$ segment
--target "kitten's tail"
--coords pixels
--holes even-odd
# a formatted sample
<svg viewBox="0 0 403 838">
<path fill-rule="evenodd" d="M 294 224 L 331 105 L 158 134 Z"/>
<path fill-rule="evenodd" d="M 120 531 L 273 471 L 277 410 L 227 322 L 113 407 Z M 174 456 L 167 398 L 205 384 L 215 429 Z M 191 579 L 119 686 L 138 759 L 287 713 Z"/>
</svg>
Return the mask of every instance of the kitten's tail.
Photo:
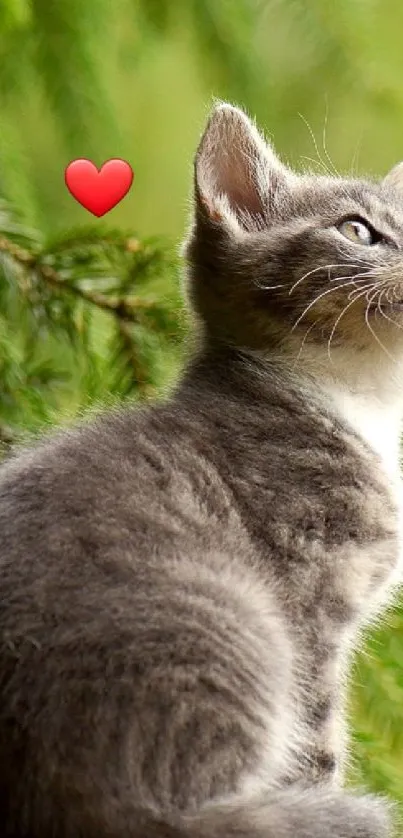
<svg viewBox="0 0 403 838">
<path fill-rule="evenodd" d="M 241 801 L 230 803 L 212 804 L 197 814 L 164 821 L 145 813 L 140 815 L 133 834 L 129 838 L 358 838 L 386 838 L 391 835 L 391 805 L 383 799 L 370 795 L 359 796 L 321 787 L 303 790 L 291 788 L 268 794 L 262 799 L 247 803 Z"/>
</svg>

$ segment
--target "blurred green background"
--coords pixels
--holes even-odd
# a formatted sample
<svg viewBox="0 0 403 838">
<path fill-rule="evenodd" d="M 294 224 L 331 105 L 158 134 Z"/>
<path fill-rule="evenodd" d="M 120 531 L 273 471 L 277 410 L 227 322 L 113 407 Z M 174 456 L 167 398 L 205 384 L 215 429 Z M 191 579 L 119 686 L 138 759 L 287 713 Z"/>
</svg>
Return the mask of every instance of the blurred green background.
<svg viewBox="0 0 403 838">
<path fill-rule="evenodd" d="M 33 0 L 0 0 L 0 444 L 5 454 L 16 439 L 52 424 L 69 421 L 79 412 L 117 398 L 141 398 L 160 393 L 175 376 L 184 353 L 187 323 L 180 305 L 178 247 L 188 220 L 193 154 L 213 96 L 227 99 L 248 109 L 290 164 L 298 167 L 327 165 L 339 170 L 382 175 L 403 156 L 403 4 L 396 0 L 271 0 Z M 374 631 L 356 661 L 350 702 L 353 727 L 350 778 L 403 800 L 403 616 L 400 608 L 393 610 L 384 629 Z M 109 157 L 127 158 L 135 172 L 134 186 L 126 199 L 103 220 L 95 220 L 71 198 L 64 184 L 64 168 L 75 157 L 89 157 L 99 166 Z"/>
</svg>

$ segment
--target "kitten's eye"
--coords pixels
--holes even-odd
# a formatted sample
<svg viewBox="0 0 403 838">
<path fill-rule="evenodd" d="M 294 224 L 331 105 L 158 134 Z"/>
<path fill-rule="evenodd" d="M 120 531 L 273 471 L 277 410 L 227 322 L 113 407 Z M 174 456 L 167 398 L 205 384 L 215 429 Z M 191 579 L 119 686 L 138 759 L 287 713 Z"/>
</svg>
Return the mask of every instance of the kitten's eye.
<svg viewBox="0 0 403 838">
<path fill-rule="evenodd" d="M 337 226 L 338 231 L 347 238 L 358 244 L 365 245 L 371 245 L 376 243 L 380 240 L 374 234 L 370 227 L 363 221 L 355 219 L 349 219 L 351 220 L 346 220 Z"/>
</svg>

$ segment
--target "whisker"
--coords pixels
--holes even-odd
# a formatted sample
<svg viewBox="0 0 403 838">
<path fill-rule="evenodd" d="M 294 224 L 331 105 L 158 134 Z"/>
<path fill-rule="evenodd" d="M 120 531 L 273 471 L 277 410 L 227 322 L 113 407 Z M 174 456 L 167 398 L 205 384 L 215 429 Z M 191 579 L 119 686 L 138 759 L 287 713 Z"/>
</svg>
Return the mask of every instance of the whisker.
<svg viewBox="0 0 403 838">
<path fill-rule="evenodd" d="M 393 297 L 395 301 L 401 300 L 401 295 L 402 297 L 401 290 L 401 286 L 396 283 L 397 284 L 394 284 L 392 289 Z"/>
<path fill-rule="evenodd" d="M 291 331 L 293 331 L 309 310 L 321 299 L 328 294 L 341 289 L 345 287 L 351 286 L 352 283 L 351 276 L 347 282 L 341 285 L 335 286 L 331 288 L 324 291 L 312 301 L 309 304 L 304 310 L 297 320 L 293 325 Z"/>
<path fill-rule="evenodd" d="M 369 315 L 369 310 L 373 297 L 368 301 L 365 313 L 365 321 L 368 328 L 371 333 L 379 345 L 393 363 L 396 363 L 396 359 L 392 356 L 380 340 L 371 326 L 369 320 L 368 313 Z M 378 292 L 378 288 L 373 295 L 375 297 Z"/>
<path fill-rule="evenodd" d="M 328 178 L 331 174 L 325 164 L 309 156 L 305 155 L 301 155 L 300 158 L 301 160 L 305 160 L 310 162 L 314 164 L 316 168 L 319 165 L 322 169 L 325 174 Z"/>
<path fill-rule="evenodd" d="M 361 149 L 362 137 L 362 133 L 361 136 L 358 140 L 356 144 L 352 159 L 350 171 L 351 177 L 356 177 L 358 168 L 358 159 Z"/>
<path fill-rule="evenodd" d="M 388 321 L 398 328 L 403 330 L 403 325 L 399 323 L 392 318 L 385 314 L 384 310 L 382 308 L 382 303 L 381 301 L 384 290 L 386 290 L 386 299 L 390 302 L 389 297 L 388 299 L 388 294 L 391 289 L 386 289 L 381 291 L 378 303 L 377 310 L 379 309 L 381 316 Z"/>
<path fill-rule="evenodd" d="M 294 364 L 292 368 L 294 370 L 301 356 L 303 349 L 305 343 L 308 335 L 312 329 L 316 326 L 319 321 L 320 320 L 315 320 L 309 327 L 305 333 L 297 356 L 295 360 Z"/>
<path fill-rule="evenodd" d="M 327 160 L 330 164 L 331 168 L 337 177 L 341 178 L 341 175 L 337 169 L 335 165 L 331 159 L 326 146 L 326 137 L 328 118 L 328 101 L 326 96 L 326 107 L 324 123 L 322 135 L 322 142 L 323 150 Z"/>
<path fill-rule="evenodd" d="M 344 315 L 351 306 L 366 293 L 367 289 L 360 289 L 357 294 L 357 289 L 350 293 L 355 293 L 356 295 L 353 300 L 345 306 L 341 313 L 337 318 L 335 322 L 329 337 L 327 347 L 329 360 L 332 364 L 331 353 L 331 342 L 333 338 L 334 334 L 339 323 Z"/>
<path fill-rule="evenodd" d="M 388 268 L 387 264 L 380 260 L 378 261 L 376 267 L 367 258 L 363 258 L 359 257 L 355 252 L 354 254 L 354 261 L 368 268 L 368 270 L 378 270 L 378 268 Z M 346 257 L 351 259 L 351 250 L 341 241 L 339 245 L 339 249 L 342 255 Z"/>
<path fill-rule="evenodd" d="M 351 292 L 347 295 L 349 300 L 357 291 L 361 291 L 369 293 L 373 290 L 375 286 L 372 280 L 376 279 L 371 275 L 367 275 L 367 279 L 371 280 L 368 285 L 363 286 L 361 285 L 357 287 Z M 380 283 L 378 280 L 377 287 Z"/>
<path fill-rule="evenodd" d="M 321 157 L 318 147 L 317 142 L 311 127 L 305 117 L 300 113 L 297 114 L 303 121 L 308 129 L 310 135 L 319 161 L 323 168 L 329 176 L 333 176 L 333 174 Z"/>
<path fill-rule="evenodd" d="M 355 290 L 359 290 L 362 289 L 364 283 L 372 279 L 377 279 L 371 272 L 367 271 L 368 272 L 356 274 L 353 276 L 348 277 L 342 276 L 335 277 L 329 280 L 332 281 L 330 282 L 349 278 L 351 280 L 351 284 L 355 286 Z M 350 296 L 354 292 L 350 292 Z M 359 280 L 359 282 L 356 281 Z"/>
<path fill-rule="evenodd" d="M 372 275 L 371 274 L 368 270 L 367 272 L 359 273 L 353 276 L 349 277 L 354 281 L 360 278 L 366 279 L 365 278 Z M 333 277 L 328 281 L 333 282 L 334 282 L 341 279 L 345 279 L 347 277 L 343 276 L 336 276 L 338 277 Z M 358 267 L 360 266 L 356 266 L 352 265 L 352 267 Z"/>
<path fill-rule="evenodd" d="M 372 302 L 372 298 L 371 296 L 371 301 L 369 296 L 374 289 L 379 290 L 380 294 L 382 289 L 383 288 L 379 289 L 379 285 L 380 286 L 384 285 L 382 281 L 378 281 L 375 285 L 366 292 L 366 300 Z"/>
<path fill-rule="evenodd" d="M 378 310 L 379 312 L 382 317 L 382 313 L 380 305 L 382 296 L 382 294 L 385 290 L 385 288 L 381 288 L 379 292 L 377 303 L 377 306 L 375 312 L 375 317 Z"/>
<path fill-rule="evenodd" d="M 354 282 L 360 278 L 361 282 L 374 275 L 371 271 L 367 270 L 367 271 L 355 274 L 350 276 L 351 280 Z M 342 279 L 343 279 L 347 278 L 344 276 L 340 276 L 336 277 L 333 277 L 328 281 L 333 282 Z M 351 267 L 357 268 L 361 266 L 351 265 Z"/>
<path fill-rule="evenodd" d="M 274 290 L 276 289 L 285 287 L 285 283 L 274 285 L 266 285 L 260 284 L 259 280 L 253 280 L 253 284 L 261 290 Z"/>
<path fill-rule="evenodd" d="M 356 265 L 350 262 L 346 263 L 337 263 L 317 266 L 306 273 L 295 282 L 289 291 L 289 295 L 291 295 L 297 286 L 304 280 L 308 277 L 321 270 L 329 270 L 332 268 L 359 268 L 361 265 Z M 328 281 L 333 281 L 330 277 Z"/>
</svg>

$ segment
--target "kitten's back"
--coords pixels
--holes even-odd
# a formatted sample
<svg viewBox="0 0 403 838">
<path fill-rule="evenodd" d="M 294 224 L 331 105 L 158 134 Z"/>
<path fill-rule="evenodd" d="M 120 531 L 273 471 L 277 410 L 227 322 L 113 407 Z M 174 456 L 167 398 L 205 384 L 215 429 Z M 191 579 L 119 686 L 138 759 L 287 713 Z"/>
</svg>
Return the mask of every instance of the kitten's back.
<svg viewBox="0 0 403 838">
<path fill-rule="evenodd" d="M 342 797 L 338 792 L 269 792 L 292 759 L 295 677 L 292 641 L 269 566 L 263 573 L 230 491 L 206 453 L 214 443 L 217 416 L 195 418 L 194 392 L 182 400 L 142 411 L 114 415 L 54 439 L 4 465 L 0 473 L 0 565 L 2 594 L 0 604 L 0 825 L 6 838 L 150 838 L 290 838 L 298 832 L 298 838 L 378 838 L 386 833 L 387 816 L 377 801 Z"/>
</svg>

